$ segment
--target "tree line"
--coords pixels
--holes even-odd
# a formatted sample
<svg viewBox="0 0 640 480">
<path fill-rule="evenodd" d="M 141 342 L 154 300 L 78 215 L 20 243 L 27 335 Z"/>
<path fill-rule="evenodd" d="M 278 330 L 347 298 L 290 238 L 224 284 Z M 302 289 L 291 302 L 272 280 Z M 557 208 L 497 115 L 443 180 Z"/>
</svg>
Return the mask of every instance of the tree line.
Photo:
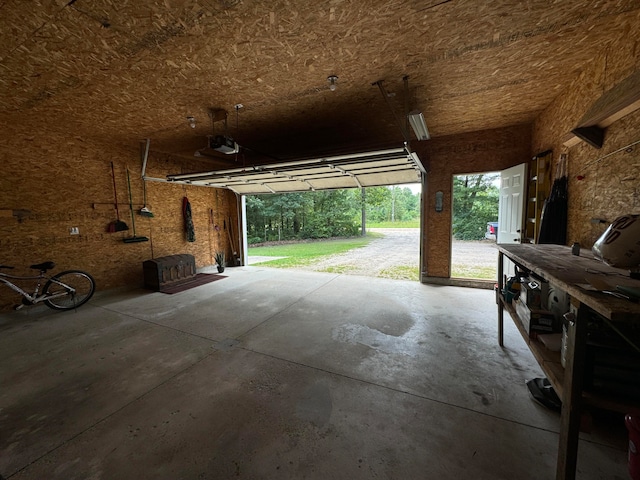
<svg viewBox="0 0 640 480">
<path fill-rule="evenodd" d="M 410 188 L 392 187 L 369 187 L 362 189 L 348 189 L 295 193 L 246 196 L 247 214 L 247 235 L 249 244 L 271 241 L 324 238 L 354 236 L 361 233 L 363 208 L 366 222 L 392 222 L 410 220 L 420 217 L 420 195 L 412 192 Z"/>
</svg>

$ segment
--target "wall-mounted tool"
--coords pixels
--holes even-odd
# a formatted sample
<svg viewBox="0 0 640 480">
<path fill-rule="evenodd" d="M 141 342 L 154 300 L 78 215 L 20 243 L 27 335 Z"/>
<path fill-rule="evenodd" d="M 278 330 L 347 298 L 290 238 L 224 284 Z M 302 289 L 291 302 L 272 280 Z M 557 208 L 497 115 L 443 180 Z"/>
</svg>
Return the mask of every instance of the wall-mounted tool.
<svg viewBox="0 0 640 480">
<path fill-rule="evenodd" d="M 129 228 L 125 222 L 120 220 L 119 215 L 118 201 L 115 176 L 114 165 L 111 161 L 111 169 L 112 177 L 114 192 L 114 196 L 116 215 L 116 220 L 112 221 L 107 227 L 107 232 L 111 233 L 128 230 Z"/>
<path fill-rule="evenodd" d="M 128 237 L 123 239 L 124 243 L 133 243 L 146 242 L 150 240 L 147 237 L 143 236 L 137 236 L 135 229 L 135 217 L 133 209 L 132 197 L 130 179 L 130 175 L 127 167 L 127 177 L 129 198 L 129 202 L 131 218 L 132 221 L 133 235 L 132 237 Z"/>
</svg>

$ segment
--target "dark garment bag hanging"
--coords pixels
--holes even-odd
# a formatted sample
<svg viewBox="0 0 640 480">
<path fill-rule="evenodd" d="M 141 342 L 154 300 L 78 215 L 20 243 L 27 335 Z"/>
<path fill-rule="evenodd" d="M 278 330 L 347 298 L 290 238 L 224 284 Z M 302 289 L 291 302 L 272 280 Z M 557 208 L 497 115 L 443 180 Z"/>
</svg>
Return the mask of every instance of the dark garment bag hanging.
<svg viewBox="0 0 640 480">
<path fill-rule="evenodd" d="M 541 215 L 541 221 L 538 244 L 555 244 L 566 245 L 567 231 L 568 189 L 568 179 L 566 173 L 566 156 L 562 154 L 558 164 L 556 175 L 550 195 L 545 201 L 543 207 Z"/>
</svg>

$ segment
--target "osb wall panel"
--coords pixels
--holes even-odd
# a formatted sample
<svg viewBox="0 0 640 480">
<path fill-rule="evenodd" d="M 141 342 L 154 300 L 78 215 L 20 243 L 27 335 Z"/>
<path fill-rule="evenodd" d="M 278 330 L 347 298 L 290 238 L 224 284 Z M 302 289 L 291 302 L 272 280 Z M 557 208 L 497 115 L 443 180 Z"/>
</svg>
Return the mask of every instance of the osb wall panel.
<svg viewBox="0 0 640 480">
<path fill-rule="evenodd" d="M 588 249 L 600 237 L 611 221 L 622 214 L 640 214 L 640 145 L 622 148 L 633 143 L 640 141 L 640 110 L 620 120 L 607 129 L 602 150 L 597 150 L 590 146 L 583 144 L 572 148 L 569 153 L 569 209 L 567 242 L 570 244 L 576 241 Z M 597 223 L 597 219 L 605 220 L 605 223 Z M 619 153 L 611 153 L 620 149 Z"/>
<path fill-rule="evenodd" d="M 423 248 L 423 263 L 422 267 L 423 277 L 450 277 L 452 213 L 452 181 L 454 175 L 498 171 L 530 160 L 531 125 L 522 125 L 509 128 L 483 131 L 463 135 L 434 138 L 421 147 L 420 156 L 427 159 L 428 170 L 425 191 L 422 197 L 422 205 L 425 215 L 425 234 Z M 444 193 L 444 208 L 442 212 L 435 212 L 435 194 L 438 190 Z"/>
<path fill-rule="evenodd" d="M 620 214 L 640 214 L 640 145 L 629 146 L 640 140 L 640 112 L 636 111 L 615 122 L 606 129 L 603 148 L 597 149 L 583 142 L 570 148 L 563 145 L 566 136 L 580 121 L 583 116 L 600 97 L 640 67 L 640 21 L 633 31 L 626 30 L 613 37 L 602 53 L 586 66 L 579 78 L 542 113 L 534 124 L 532 139 L 533 152 L 553 148 L 555 164 L 562 154 L 568 154 L 568 224 L 567 243 L 579 242 L 583 247 L 590 248 L 610 223 Z M 598 219 L 603 219 L 605 223 L 598 223 Z"/>
<path fill-rule="evenodd" d="M 47 260 L 53 260 L 57 266 L 54 272 L 74 268 L 86 270 L 94 276 L 99 290 L 122 286 L 143 286 L 142 264 L 144 260 L 177 253 L 189 253 L 195 255 L 197 267 L 212 265 L 215 251 L 222 248 L 230 259 L 229 228 L 233 225 L 233 239 L 237 243 L 237 207 L 235 195 L 231 191 L 147 181 L 147 205 L 154 215 L 153 219 L 136 214 L 144 204 L 143 185 L 141 177 L 141 155 L 137 145 L 127 148 L 111 145 L 102 145 L 51 130 L 45 135 L 24 134 L 21 128 L 5 125 L 0 153 L 2 172 L 0 179 L 0 263 L 17 267 L 12 273 L 30 274 L 29 265 Z M 149 157 L 147 175 L 162 178 L 168 174 L 204 170 L 207 162 L 176 160 L 152 152 Z M 188 198 L 192 209 L 196 242 L 186 242 L 182 211 L 183 196 Z M 107 233 L 107 225 L 116 219 L 111 161 L 114 165 L 119 216 L 129 227 L 128 231 Z M 5 287 L 0 292 L 0 308 L 5 309 L 20 299 Z M 133 236 L 134 221 L 136 235 L 149 238 L 148 242 L 124 243 L 122 239 Z M 130 212 L 127 168 L 129 172 L 134 216 Z M 70 235 L 70 227 L 77 227 L 80 235 Z M 221 228 L 218 233 L 211 222 L 210 209 L 215 223 Z"/>
</svg>

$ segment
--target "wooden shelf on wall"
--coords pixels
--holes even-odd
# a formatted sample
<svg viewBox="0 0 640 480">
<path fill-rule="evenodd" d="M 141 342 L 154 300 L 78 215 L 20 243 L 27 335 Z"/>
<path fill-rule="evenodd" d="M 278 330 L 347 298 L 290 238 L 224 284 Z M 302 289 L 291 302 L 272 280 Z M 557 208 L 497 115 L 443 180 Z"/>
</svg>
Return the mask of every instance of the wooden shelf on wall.
<svg viewBox="0 0 640 480">
<path fill-rule="evenodd" d="M 98 210 L 115 210 L 116 208 L 115 203 L 104 202 L 102 203 L 92 203 L 91 205 L 93 209 Z M 131 205 L 135 209 L 139 209 L 145 206 L 151 211 L 151 204 L 135 204 L 135 203 Z M 124 209 L 129 210 L 129 203 L 128 203 L 119 204 L 119 209 Z"/>
<path fill-rule="evenodd" d="M 528 243 L 537 243 L 539 237 L 541 216 L 544 203 L 551 191 L 551 181 L 550 170 L 552 159 L 552 151 L 548 150 L 533 157 L 528 166 L 527 200 L 525 206 L 526 210 L 525 214 L 526 221 L 524 225 L 525 238 Z"/>
<path fill-rule="evenodd" d="M 633 112 L 640 109 L 640 69 L 628 77 L 606 92 L 595 102 L 592 105 L 582 118 L 577 126 L 567 135 L 563 144 L 568 147 L 576 145 L 585 139 L 582 132 L 596 131 L 601 130 L 603 135 L 605 129 L 616 121 Z M 598 141 L 595 139 L 595 144 L 589 141 L 592 145 L 597 146 Z"/>
<path fill-rule="evenodd" d="M 0 209 L 0 218 L 8 218 L 15 217 L 20 223 L 26 218 L 30 216 L 32 212 L 30 210 L 20 209 Z"/>
</svg>

